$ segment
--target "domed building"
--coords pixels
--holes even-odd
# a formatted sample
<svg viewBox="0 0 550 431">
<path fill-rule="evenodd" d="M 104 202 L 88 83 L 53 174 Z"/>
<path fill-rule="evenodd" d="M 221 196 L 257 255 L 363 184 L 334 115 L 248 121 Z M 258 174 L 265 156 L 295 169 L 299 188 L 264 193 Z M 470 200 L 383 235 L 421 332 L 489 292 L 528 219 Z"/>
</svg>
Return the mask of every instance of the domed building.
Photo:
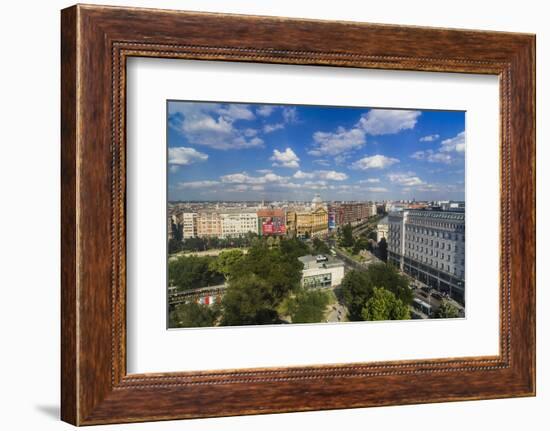
<svg viewBox="0 0 550 431">
<path fill-rule="evenodd" d="M 313 209 L 323 206 L 323 202 L 321 198 L 319 193 L 316 193 L 314 197 L 311 205 Z"/>
</svg>

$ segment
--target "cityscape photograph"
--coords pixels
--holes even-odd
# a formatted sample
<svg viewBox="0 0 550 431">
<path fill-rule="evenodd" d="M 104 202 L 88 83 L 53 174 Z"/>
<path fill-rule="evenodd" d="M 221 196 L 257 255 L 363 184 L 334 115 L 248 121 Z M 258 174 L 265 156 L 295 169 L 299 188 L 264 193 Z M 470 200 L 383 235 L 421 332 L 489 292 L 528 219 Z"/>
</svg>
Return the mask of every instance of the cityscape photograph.
<svg viewBox="0 0 550 431">
<path fill-rule="evenodd" d="M 340 323 L 344 322 L 465 318 L 465 111 L 457 111 L 185 101 L 167 101 L 167 287 L 167 328 L 184 328 L 287 324 Z"/>
</svg>

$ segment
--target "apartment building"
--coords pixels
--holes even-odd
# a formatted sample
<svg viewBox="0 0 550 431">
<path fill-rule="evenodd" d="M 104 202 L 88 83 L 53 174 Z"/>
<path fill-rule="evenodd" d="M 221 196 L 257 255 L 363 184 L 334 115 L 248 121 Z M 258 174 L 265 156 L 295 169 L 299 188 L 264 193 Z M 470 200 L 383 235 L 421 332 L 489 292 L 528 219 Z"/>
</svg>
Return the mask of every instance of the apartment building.
<svg viewBox="0 0 550 431">
<path fill-rule="evenodd" d="M 220 237 L 222 234 L 222 230 L 221 217 L 219 213 L 215 212 L 199 212 L 196 219 L 197 225 L 196 233 L 198 237 Z"/>
<path fill-rule="evenodd" d="M 241 236 L 250 232 L 254 233 L 258 233 L 258 218 L 255 210 L 251 211 L 240 211 L 230 212 L 220 214 L 221 220 L 221 236 L 224 237 Z"/>
<path fill-rule="evenodd" d="M 464 304 L 465 284 L 465 213 L 460 211 L 420 210 L 405 209 L 401 211 L 390 213 L 388 217 L 389 226 L 388 233 L 388 260 L 406 273 L 426 284 L 448 294 L 460 303 Z"/>
<path fill-rule="evenodd" d="M 183 233 L 183 239 L 192 238 L 197 236 L 197 213 L 182 213 Z"/>
</svg>

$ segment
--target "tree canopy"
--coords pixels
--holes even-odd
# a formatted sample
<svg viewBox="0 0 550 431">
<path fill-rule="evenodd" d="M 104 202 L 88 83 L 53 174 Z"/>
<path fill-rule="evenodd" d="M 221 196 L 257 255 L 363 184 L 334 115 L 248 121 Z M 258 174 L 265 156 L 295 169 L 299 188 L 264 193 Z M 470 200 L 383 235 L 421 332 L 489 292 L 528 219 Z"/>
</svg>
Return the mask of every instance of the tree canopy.
<svg viewBox="0 0 550 431">
<path fill-rule="evenodd" d="M 314 254 L 326 254 L 330 253 L 330 249 L 328 245 L 325 242 L 318 238 L 314 238 L 312 242 L 312 250 Z"/>
<path fill-rule="evenodd" d="M 293 323 L 315 323 L 322 322 L 324 319 L 327 305 L 331 302 L 332 297 L 331 292 L 322 290 L 311 290 L 301 289 L 297 294 L 289 299 L 286 306 L 288 313 L 291 318 Z"/>
<path fill-rule="evenodd" d="M 450 302 L 444 299 L 441 303 L 440 307 L 435 311 L 434 316 L 436 318 L 455 318 L 459 317 L 459 309 L 454 305 Z"/>
<path fill-rule="evenodd" d="M 223 274 L 211 269 L 211 264 L 215 258 L 210 256 L 192 256 L 179 256 L 169 261 L 168 276 L 170 285 L 175 286 L 179 289 L 184 290 L 188 290 L 208 286 L 218 285 L 223 283 L 224 279 Z"/>
<path fill-rule="evenodd" d="M 214 259 L 210 263 L 209 267 L 212 271 L 223 274 L 226 279 L 230 277 L 234 265 L 243 258 L 244 254 L 242 250 L 238 249 L 232 249 L 223 251 Z"/>
<path fill-rule="evenodd" d="M 169 314 L 170 326 L 171 328 L 182 327 L 209 327 L 214 326 L 219 315 L 219 307 L 213 306 L 203 305 L 192 302 L 190 303 L 178 304 Z"/>
<path fill-rule="evenodd" d="M 385 320 L 399 320 L 410 319 L 410 314 L 408 306 L 399 299 L 391 292 L 383 288 L 374 287 L 372 296 L 366 303 L 361 314 L 364 320 L 370 321 Z"/>
<path fill-rule="evenodd" d="M 340 241 L 340 245 L 343 247 L 352 247 L 354 243 L 353 232 L 352 226 L 348 223 L 342 227 Z"/>
<path fill-rule="evenodd" d="M 302 247 L 298 245 L 299 240 L 283 240 L 278 247 L 269 247 L 265 241 L 258 241 L 249 249 L 248 253 L 238 260 L 232 266 L 232 275 L 230 281 L 251 275 L 253 275 L 264 281 L 270 286 L 273 304 L 275 306 L 291 292 L 299 287 L 301 279 L 301 272 L 304 266 L 297 258 L 301 253 Z"/>
<path fill-rule="evenodd" d="M 388 264 L 379 263 L 370 265 L 366 271 L 360 271 L 354 270 L 347 273 L 342 282 L 342 295 L 344 302 L 347 306 L 350 320 L 355 321 L 363 320 L 363 309 L 366 303 L 373 295 L 375 287 L 383 288 L 394 294 L 396 298 L 403 302 L 403 304 L 408 305 L 412 303 L 413 297 L 413 292 L 409 289 L 407 278 L 398 273 L 397 270 Z"/>
<path fill-rule="evenodd" d="M 362 250 L 368 250 L 370 249 L 370 245 L 369 241 L 365 238 L 360 237 L 355 241 L 352 252 L 354 254 L 358 254 Z"/>
<path fill-rule="evenodd" d="M 365 303 L 372 295 L 373 291 L 373 287 L 366 272 L 362 271 L 352 270 L 345 275 L 341 285 L 341 292 L 344 303 L 347 304 L 350 320 L 355 321 L 363 320 L 361 313 Z"/>
<path fill-rule="evenodd" d="M 230 280 L 229 285 L 222 300 L 223 314 L 222 325 L 246 325 L 275 323 L 278 319 L 278 315 L 273 306 L 273 292 L 271 286 L 266 281 L 254 274 L 249 274 L 238 278 Z"/>
</svg>

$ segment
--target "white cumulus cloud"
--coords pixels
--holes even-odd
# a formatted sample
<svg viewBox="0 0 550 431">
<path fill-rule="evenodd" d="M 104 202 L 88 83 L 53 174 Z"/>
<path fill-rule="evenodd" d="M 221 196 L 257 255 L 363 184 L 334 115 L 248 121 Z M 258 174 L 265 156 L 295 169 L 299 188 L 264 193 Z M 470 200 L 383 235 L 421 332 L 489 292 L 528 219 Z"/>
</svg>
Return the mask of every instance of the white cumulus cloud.
<svg viewBox="0 0 550 431">
<path fill-rule="evenodd" d="M 450 164 L 463 159 L 465 148 L 465 131 L 462 131 L 455 136 L 442 141 L 441 144 L 437 150 L 428 149 L 430 150 L 417 151 L 409 157 L 419 160 L 424 160 L 433 163 L 439 163 Z"/>
<path fill-rule="evenodd" d="M 461 153 L 465 152 L 465 131 L 461 131 L 463 132 L 458 133 L 455 137 L 443 140 L 441 144 L 441 151 L 446 152 L 453 152 L 453 151 Z"/>
<path fill-rule="evenodd" d="M 264 142 L 257 134 L 257 130 L 249 127 L 241 127 L 240 124 L 244 121 L 254 120 L 255 116 L 249 105 L 208 103 L 182 102 L 170 102 L 169 107 L 169 123 L 170 127 L 182 134 L 190 144 L 199 145 L 222 150 L 249 148 L 262 146 Z"/>
<path fill-rule="evenodd" d="M 408 172 L 406 173 L 394 173 L 388 174 L 388 177 L 391 182 L 397 184 L 401 186 L 405 186 L 410 187 L 423 185 L 426 183 L 422 180 L 412 172 Z"/>
<path fill-rule="evenodd" d="M 420 142 L 432 142 L 437 140 L 441 136 L 438 134 L 434 134 L 430 135 L 424 136 L 419 139 Z"/>
<path fill-rule="evenodd" d="M 269 172 L 261 176 L 252 176 L 245 172 L 223 175 L 220 178 L 223 183 L 240 184 L 250 184 L 254 185 L 270 183 L 283 182 L 287 180 L 287 177 L 280 176 L 273 173 Z"/>
<path fill-rule="evenodd" d="M 418 118 L 422 113 L 419 111 L 383 109 L 372 109 L 362 116 L 359 122 L 359 126 L 368 134 L 373 135 L 395 134 L 403 130 L 412 129 L 415 127 Z"/>
<path fill-rule="evenodd" d="M 177 184 L 177 189 L 183 189 L 188 188 L 193 189 L 206 188 L 215 186 L 220 184 L 219 181 L 209 180 L 201 180 L 203 181 L 199 181 L 181 182 Z"/>
<path fill-rule="evenodd" d="M 399 159 L 385 156 L 377 154 L 377 155 L 364 157 L 351 164 L 351 168 L 354 169 L 366 170 L 369 169 L 383 169 L 393 165 L 399 162 Z"/>
<path fill-rule="evenodd" d="M 276 150 L 278 149 L 273 150 L 273 154 L 270 160 L 273 161 L 273 166 L 278 167 L 295 168 L 299 168 L 299 163 L 300 159 L 294 152 L 291 148 L 287 148 L 283 151 Z"/>
<path fill-rule="evenodd" d="M 313 172 L 307 173 L 309 172 L 304 172 L 300 170 L 298 170 L 293 176 L 294 178 L 299 179 L 311 179 L 315 177 L 315 175 Z"/>
<path fill-rule="evenodd" d="M 184 166 L 192 164 L 198 162 L 206 161 L 208 159 L 208 155 L 204 153 L 198 151 L 193 148 L 187 147 L 172 147 L 168 149 L 168 164 L 175 166 Z"/>
<path fill-rule="evenodd" d="M 377 135 L 394 134 L 404 130 L 411 129 L 415 127 L 417 120 L 421 113 L 420 111 L 381 109 L 372 109 L 361 116 L 359 120 L 353 127 L 347 128 L 340 126 L 336 130 L 328 132 L 324 131 L 320 131 L 314 132 L 313 137 L 314 144 L 312 149 L 308 153 L 314 156 L 321 156 L 328 155 L 338 157 L 345 156 L 350 152 L 364 146 L 367 141 L 366 135 Z"/>
<path fill-rule="evenodd" d="M 273 132 L 284 128 L 284 124 L 282 123 L 276 123 L 272 124 L 268 124 L 264 125 L 262 129 L 264 133 L 268 134 Z"/>
<path fill-rule="evenodd" d="M 275 109 L 275 107 L 271 105 L 262 105 L 257 108 L 256 111 L 257 114 L 263 117 L 268 117 L 272 114 Z"/>
<path fill-rule="evenodd" d="M 347 179 L 348 175 L 344 173 L 331 170 L 319 170 L 311 172 L 306 172 L 299 170 L 292 176 L 296 179 L 314 179 L 334 181 L 342 181 Z"/>
<path fill-rule="evenodd" d="M 365 132 L 358 128 L 347 129 L 340 127 L 334 132 L 324 132 L 318 131 L 313 134 L 313 138 L 315 145 L 314 149 L 310 150 L 308 154 L 316 156 L 329 155 L 333 156 L 362 147 L 366 142 Z"/>
<path fill-rule="evenodd" d="M 286 123 L 296 123 L 298 120 L 298 116 L 297 111 L 295 107 L 287 107 L 283 108 L 282 113 L 283 118 Z"/>
</svg>

